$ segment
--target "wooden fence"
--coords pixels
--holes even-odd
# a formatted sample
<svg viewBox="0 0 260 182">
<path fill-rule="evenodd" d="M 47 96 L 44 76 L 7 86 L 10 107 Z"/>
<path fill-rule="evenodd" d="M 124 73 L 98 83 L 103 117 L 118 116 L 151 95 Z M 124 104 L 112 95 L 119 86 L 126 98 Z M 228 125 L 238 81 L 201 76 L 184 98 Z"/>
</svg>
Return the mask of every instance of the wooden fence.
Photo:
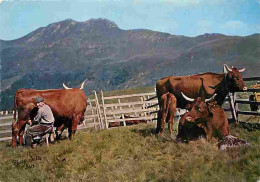
<svg viewBox="0 0 260 182">
<path fill-rule="evenodd" d="M 155 92 L 149 93 L 144 93 L 127 95 L 113 96 L 106 96 L 106 98 L 101 90 L 101 100 L 102 104 L 101 106 L 105 124 L 105 128 L 108 129 L 109 125 L 109 123 L 118 122 L 123 122 L 123 125 L 126 126 L 126 122 L 130 120 L 133 120 L 133 118 L 126 118 L 125 115 L 132 117 L 137 120 L 144 120 L 151 121 L 156 118 L 157 111 L 158 107 L 157 108 L 156 106 L 158 102 L 156 97 L 155 96 Z M 155 106 L 155 107 L 151 107 L 151 106 Z"/>
<path fill-rule="evenodd" d="M 158 105 L 158 101 L 155 96 L 155 92 L 134 94 L 115 96 L 104 96 L 104 94 L 101 90 L 100 95 L 100 100 L 98 97 L 96 91 L 94 91 L 94 99 L 88 99 L 88 105 L 86 110 L 84 119 L 83 124 L 78 127 L 79 131 L 81 129 L 93 127 L 96 129 L 109 129 L 109 123 L 121 122 L 125 127 L 128 120 L 133 120 L 133 118 L 126 118 L 125 115 L 133 117 L 137 120 L 146 120 L 151 122 L 157 119 Z M 251 101 L 247 98 L 248 99 L 242 99 L 238 97 L 238 93 L 233 94 L 229 93 L 226 99 L 230 106 L 229 108 L 224 108 L 225 111 L 231 111 L 233 120 L 237 122 L 242 122 L 239 119 L 239 115 L 251 115 L 260 116 L 260 113 L 256 111 L 244 111 L 239 109 L 239 104 L 256 104 L 260 105 L 260 101 Z M 10 120 L 13 118 L 12 111 L 7 114 L 6 110 L 2 116 L 0 112 L 0 114 L 0 141 L 11 139 L 11 124 Z M 260 77 L 253 77 L 249 78 L 244 78 L 244 81 L 255 81 L 260 80 Z M 260 89 L 256 89 L 248 88 L 248 90 L 243 92 L 249 93 L 252 92 L 260 92 Z M 178 110 L 175 116 L 179 118 L 185 111 Z M 8 120 L 5 122 L 1 122 L 1 121 Z"/>
<path fill-rule="evenodd" d="M 249 110 L 245 111 L 239 109 L 239 105 L 248 104 L 255 104 L 260 105 L 260 101 L 250 101 L 248 96 L 248 98 L 244 99 L 238 97 L 238 92 L 237 92 L 233 94 L 231 93 L 229 93 L 226 99 L 230 104 L 230 108 L 224 108 L 225 111 L 231 111 L 233 119 L 236 122 L 243 122 L 243 121 L 239 119 L 239 115 L 247 115 L 256 116 L 260 116 L 260 114 L 259 110 L 257 111 L 253 111 Z M 246 91 L 242 91 L 245 93 L 249 93 L 247 95 L 252 95 L 254 91 L 255 92 L 260 92 L 260 89 L 252 88 L 249 87 Z M 243 79 L 245 82 L 250 81 L 259 81 L 260 79 L 260 77 L 252 77 L 248 78 L 243 78 Z"/>
</svg>

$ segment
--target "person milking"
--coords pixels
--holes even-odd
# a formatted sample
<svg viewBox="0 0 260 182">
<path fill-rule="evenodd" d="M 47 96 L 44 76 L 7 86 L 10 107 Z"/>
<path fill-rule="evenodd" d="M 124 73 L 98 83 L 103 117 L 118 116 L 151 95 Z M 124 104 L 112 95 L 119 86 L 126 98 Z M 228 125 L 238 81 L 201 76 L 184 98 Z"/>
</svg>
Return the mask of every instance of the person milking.
<svg viewBox="0 0 260 182">
<path fill-rule="evenodd" d="M 47 133 L 51 133 L 50 138 L 50 142 L 53 143 L 54 143 L 53 129 L 54 120 L 55 120 L 51 109 L 48 105 L 44 103 L 44 99 L 41 97 L 37 97 L 35 100 L 36 106 L 37 104 L 38 109 L 37 113 L 33 120 L 29 120 L 28 123 L 30 126 L 31 127 L 28 127 L 26 132 L 25 137 L 26 146 L 31 146 L 32 142 L 38 139 L 42 139 L 40 138 Z"/>
</svg>

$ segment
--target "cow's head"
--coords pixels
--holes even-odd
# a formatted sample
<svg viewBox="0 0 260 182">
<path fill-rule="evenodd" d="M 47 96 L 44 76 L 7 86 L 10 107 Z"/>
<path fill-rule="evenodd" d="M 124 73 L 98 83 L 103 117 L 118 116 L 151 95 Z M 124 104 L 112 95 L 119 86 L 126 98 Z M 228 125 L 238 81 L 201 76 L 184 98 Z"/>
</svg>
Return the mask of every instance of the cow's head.
<svg viewBox="0 0 260 182">
<path fill-rule="evenodd" d="M 195 99 L 190 98 L 185 95 L 182 93 L 181 92 L 182 96 L 188 101 L 193 103 L 190 104 L 190 108 L 191 107 L 189 112 L 185 113 L 181 119 L 181 125 L 183 125 L 186 121 L 189 122 L 193 122 L 200 123 L 207 120 L 208 118 L 213 116 L 213 115 L 209 108 L 209 104 L 213 106 L 216 101 L 214 101 L 216 94 L 215 94 L 209 99 L 204 100 L 200 97 L 198 97 Z"/>
<path fill-rule="evenodd" d="M 245 69 L 245 68 L 238 70 L 240 69 L 234 68 L 235 67 L 229 68 L 225 63 L 224 68 L 224 73 L 226 73 L 226 87 L 228 88 L 229 92 L 233 92 L 247 90 L 247 88 L 244 83 L 243 81 L 241 71 L 242 73 Z"/>
</svg>

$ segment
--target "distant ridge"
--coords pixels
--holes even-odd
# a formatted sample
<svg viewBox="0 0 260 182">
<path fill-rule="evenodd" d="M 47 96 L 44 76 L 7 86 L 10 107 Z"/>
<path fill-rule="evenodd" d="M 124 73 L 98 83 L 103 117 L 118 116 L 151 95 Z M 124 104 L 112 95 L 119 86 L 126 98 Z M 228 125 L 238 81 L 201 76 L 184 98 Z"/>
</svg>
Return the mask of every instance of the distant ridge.
<svg viewBox="0 0 260 182">
<path fill-rule="evenodd" d="M 240 68 L 246 67 L 245 76 L 254 76 L 258 74 L 260 69 L 259 53 L 260 47 L 260 34 L 254 34 L 246 37 L 234 36 L 228 36 L 220 34 L 205 34 L 195 37 L 178 36 L 145 29 L 123 30 L 118 27 L 117 24 L 109 20 L 100 18 L 80 22 L 70 19 L 63 20 L 38 29 L 18 39 L 9 41 L 0 40 L 1 46 L 1 107 L 13 108 L 13 96 L 17 89 L 22 88 L 33 88 L 38 89 L 57 88 L 61 88 L 63 81 L 70 87 L 78 86 L 83 80 L 87 79 L 85 91 L 88 95 L 94 89 L 110 90 L 142 86 L 148 86 L 155 85 L 156 81 L 164 76 L 175 75 L 185 75 L 211 71 L 210 72 L 222 73 L 223 64 L 233 65 Z"/>
</svg>

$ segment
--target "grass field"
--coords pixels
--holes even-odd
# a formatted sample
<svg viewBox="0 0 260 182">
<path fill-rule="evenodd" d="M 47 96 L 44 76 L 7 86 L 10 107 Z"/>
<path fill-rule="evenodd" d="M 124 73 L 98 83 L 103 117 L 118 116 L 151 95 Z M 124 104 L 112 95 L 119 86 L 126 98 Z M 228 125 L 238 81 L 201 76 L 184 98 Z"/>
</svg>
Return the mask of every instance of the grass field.
<svg viewBox="0 0 260 182">
<path fill-rule="evenodd" d="M 250 142 L 252 146 L 236 148 L 225 151 L 218 150 L 216 146 L 216 142 L 208 142 L 202 139 L 185 144 L 183 143 L 177 144 L 166 138 L 159 138 L 154 135 L 155 128 L 155 124 L 142 125 L 127 127 L 123 127 L 95 132 L 90 130 L 86 130 L 78 132 L 72 141 L 64 140 L 50 147 L 40 146 L 34 149 L 29 149 L 22 147 L 12 149 L 9 142 L 0 142 L 0 182 L 25 181 L 89 181 L 93 182 L 98 181 L 200 181 L 232 181 L 236 182 L 243 181 L 257 181 L 260 176 L 260 130 L 250 132 L 235 125 L 231 125 L 231 134 L 246 140 Z"/>
</svg>

